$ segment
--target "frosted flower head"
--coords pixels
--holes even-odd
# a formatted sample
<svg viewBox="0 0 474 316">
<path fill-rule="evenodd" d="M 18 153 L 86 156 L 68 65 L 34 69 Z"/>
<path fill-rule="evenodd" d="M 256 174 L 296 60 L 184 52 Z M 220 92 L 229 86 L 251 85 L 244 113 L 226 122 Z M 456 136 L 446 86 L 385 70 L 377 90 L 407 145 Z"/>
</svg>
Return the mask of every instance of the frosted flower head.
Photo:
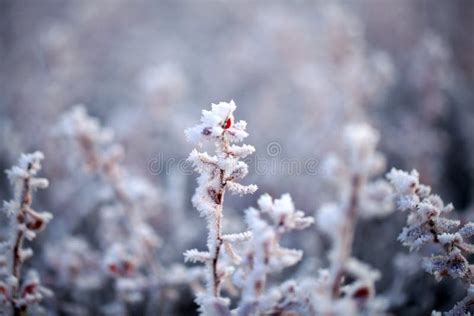
<svg viewBox="0 0 474 316">
<path fill-rule="evenodd" d="M 114 134 L 112 130 L 107 128 L 102 127 L 98 119 L 89 116 L 84 106 L 80 105 L 76 105 L 66 113 L 62 117 L 55 129 L 55 134 L 64 137 L 71 145 L 80 154 L 77 158 L 84 160 L 84 166 L 86 170 L 91 171 L 101 168 L 110 169 L 110 166 L 123 158 L 123 148 L 119 145 L 114 143 Z"/>
<path fill-rule="evenodd" d="M 36 151 L 36 152 L 29 154 L 22 154 L 19 160 L 19 167 L 25 170 L 29 170 L 32 175 L 35 175 L 40 169 L 41 171 L 41 162 L 44 158 L 44 156 L 42 152 Z"/>
<path fill-rule="evenodd" d="M 361 199 L 361 216 L 366 218 L 375 217 L 380 217 L 385 216 L 389 214 L 393 211 L 393 205 L 392 200 L 393 190 L 391 185 L 385 180 L 380 179 L 373 182 L 368 183 L 365 187 L 362 188 Z"/>
<path fill-rule="evenodd" d="M 312 217 L 304 217 L 304 212 L 296 210 L 290 194 L 284 194 L 278 199 L 273 200 L 269 194 L 264 194 L 258 199 L 258 204 L 262 212 L 268 214 L 271 218 L 274 224 L 284 230 L 303 229 L 311 225 L 314 221 Z"/>
<path fill-rule="evenodd" d="M 31 269 L 27 274 L 25 280 L 22 285 L 20 291 L 20 297 L 18 300 L 17 304 L 21 306 L 28 305 L 32 305 L 40 303 L 45 296 L 51 296 L 52 292 L 48 289 L 42 286 L 37 272 Z"/>
<path fill-rule="evenodd" d="M 205 110 L 202 111 L 201 123 L 191 128 L 186 129 L 185 132 L 188 141 L 194 143 L 199 143 L 204 140 L 216 139 L 223 136 L 228 138 L 229 141 L 234 142 L 242 141 L 248 135 L 246 131 L 246 124 L 244 121 L 234 122 L 234 117 L 233 113 L 237 107 L 232 99 L 230 102 L 221 102 L 217 104 L 212 104 L 211 111 Z"/>
<path fill-rule="evenodd" d="M 362 124 L 355 124 L 349 125 L 345 128 L 344 132 L 344 136 L 346 143 L 347 141 L 348 146 L 356 148 L 362 151 L 373 151 L 375 148 L 380 138 L 379 132 L 370 126 L 371 125 L 360 123 Z"/>
<path fill-rule="evenodd" d="M 346 127 L 344 131 L 344 138 L 348 148 L 349 148 L 352 168 L 361 169 L 361 168 L 370 172 L 373 168 L 378 170 L 384 167 L 384 162 L 379 155 L 376 155 L 376 147 L 380 138 L 379 132 L 367 124 L 354 124 Z"/>
<path fill-rule="evenodd" d="M 6 171 L 8 177 L 12 184 L 15 184 L 18 179 L 23 179 L 29 176 L 33 176 L 37 174 L 41 169 L 41 161 L 45 158 L 42 152 L 37 151 L 29 154 L 23 154 L 21 155 L 17 166 L 14 166 L 10 169 Z M 44 181 L 38 185 L 42 187 L 47 187 L 48 183 Z"/>
<path fill-rule="evenodd" d="M 56 133 L 76 137 L 82 135 L 86 135 L 99 142 L 110 142 L 114 137 L 112 130 L 103 128 L 100 123 L 99 120 L 88 115 L 86 108 L 81 104 L 75 106 L 65 114 L 63 116 L 59 124 L 56 129 Z"/>
<path fill-rule="evenodd" d="M 392 168 L 390 172 L 386 176 L 398 193 L 403 194 L 414 194 L 419 185 L 419 173 L 415 170 L 413 170 L 409 173 L 398 169 Z"/>
</svg>

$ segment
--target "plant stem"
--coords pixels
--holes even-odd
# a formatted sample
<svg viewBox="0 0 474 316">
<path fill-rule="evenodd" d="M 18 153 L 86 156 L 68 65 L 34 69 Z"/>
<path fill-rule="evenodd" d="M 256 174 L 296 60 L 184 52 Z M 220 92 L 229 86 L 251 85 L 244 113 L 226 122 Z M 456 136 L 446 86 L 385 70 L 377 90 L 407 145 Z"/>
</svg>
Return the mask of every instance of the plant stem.
<svg viewBox="0 0 474 316">
<path fill-rule="evenodd" d="M 345 218 L 342 228 L 339 248 L 339 252 L 333 263 L 334 267 L 333 268 L 331 287 L 331 294 L 333 299 L 338 297 L 340 294 L 340 288 L 344 275 L 344 268 L 345 262 L 349 259 L 353 242 L 359 204 L 359 196 L 361 184 L 361 176 L 357 174 L 354 174 L 351 181 L 351 191 L 347 207 L 345 211 Z"/>
<path fill-rule="evenodd" d="M 24 232 L 19 229 L 16 232 L 15 241 L 13 247 L 13 254 L 12 275 L 17 279 L 17 284 L 12 290 L 12 298 L 11 302 L 14 313 L 15 316 L 26 315 L 27 310 L 27 306 L 17 306 L 16 303 L 19 297 L 19 285 L 21 277 L 22 260 L 21 255 L 21 251 L 24 239 Z M 31 181 L 30 175 L 24 179 L 21 194 L 21 200 L 20 204 L 19 211 L 16 217 L 17 225 L 25 224 L 26 218 L 27 210 L 30 206 L 32 200 L 31 196 L 30 179 Z M 33 167 L 30 163 L 27 168 L 28 175 Z"/>
<path fill-rule="evenodd" d="M 221 282 L 218 270 L 218 262 L 222 244 L 223 243 L 222 236 L 222 218 L 224 195 L 225 191 L 224 170 L 220 170 L 220 185 L 221 185 L 217 194 L 219 204 L 217 204 L 215 212 L 216 235 L 214 254 L 212 260 L 211 270 L 212 276 L 212 294 L 215 298 L 220 296 L 220 284 Z M 210 249 L 211 254 L 213 249 Z"/>
</svg>

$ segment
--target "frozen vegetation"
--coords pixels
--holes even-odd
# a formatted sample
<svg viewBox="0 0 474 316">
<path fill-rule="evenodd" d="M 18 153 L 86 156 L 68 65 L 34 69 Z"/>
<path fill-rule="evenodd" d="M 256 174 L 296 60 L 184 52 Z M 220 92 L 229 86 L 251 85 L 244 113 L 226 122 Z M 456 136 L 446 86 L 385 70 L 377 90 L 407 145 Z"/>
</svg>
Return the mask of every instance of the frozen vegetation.
<svg viewBox="0 0 474 316">
<path fill-rule="evenodd" d="M 0 247 L 0 315 L 109 315 L 113 316 L 158 315 L 252 316 L 259 315 L 347 316 L 418 315 L 457 316 L 474 314 L 474 59 L 474 4 L 471 0 L 433 1 L 426 0 L 272 1 L 68 1 L 59 6 L 56 0 L 1 0 L 0 9 L 0 171 Z"/>
</svg>

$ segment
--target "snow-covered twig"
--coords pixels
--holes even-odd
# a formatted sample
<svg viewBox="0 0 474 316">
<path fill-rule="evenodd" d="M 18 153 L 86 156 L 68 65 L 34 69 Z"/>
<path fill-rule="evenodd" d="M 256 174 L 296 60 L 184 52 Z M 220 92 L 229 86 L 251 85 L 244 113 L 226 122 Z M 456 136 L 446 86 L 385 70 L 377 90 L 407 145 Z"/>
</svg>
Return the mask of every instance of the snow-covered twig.
<svg viewBox="0 0 474 316">
<path fill-rule="evenodd" d="M 277 308 L 279 302 L 268 299 L 261 299 L 265 294 L 268 273 L 278 272 L 299 262 L 304 254 L 301 250 L 284 248 L 279 243 L 284 234 L 294 230 L 299 230 L 309 227 L 314 221 L 312 217 L 305 217 L 303 211 L 297 211 L 289 194 L 285 194 L 279 199 L 273 201 L 270 195 L 266 194 L 258 199 L 259 210 L 251 208 L 246 211 L 246 220 L 253 237 L 246 253 L 245 258 L 234 277 L 235 283 L 242 288 L 241 300 L 238 307 L 237 314 L 243 316 L 260 314 L 272 312 Z"/>
<path fill-rule="evenodd" d="M 454 210 L 454 206 L 450 203 L 446 205 L 439 196 L 431 193 L 431 188 L 420 183 L 418 171 L 412 169 L 410 173 L 393 168 L 387 175 L 397 193 L 397 208 L 401 211 L 408 211 L 407 225 L 402 231 L 398 238 L 405 246 L 409 247 L 411 251 L 417 250 L 426 245 L 437 245 L 440 250 L 437 254 L 433 253 L 429 258 L 424 258 L 423 265 L 426 271 L 432 274 L 438 280 L 448 277 L 459 279 L 469 288 L 467 297 L 456 305 L 447 315 L 464 315 L 470 305 L 474 304 L 473 286 L 474 280 L 474 266 L 469 263 L 467 256 L 474 254 L 474 245 L 468 241 L 474 234 L 474 222 L 469 222 L 462 226 L 460 221 L 447 218 L 446 215 Z"/>
<path fill-rule="evenodd" d="M 34 271 L 30 271 L 23 279 L 22 274 L 22 264 L 34 254 L 31 248 L 23 248 L 24 239 L 33 240 L 38 232 L 42 231 L 52 218 L 52 214 L 45 212 L 39 213 L 32 209 L 32 193 L 38 189 L 46 189 L 49 184 L 46 178 L 37 178 L 36 174 L 41 170 L 41 161 L 45 158 L 41 152 L 21 155 L 18 165 L 6 171 L 9 179 L 14 189 L 14 199 L 8 202 L 4 202 L 4 208 L 10 220 L 10 233 L 9 240 L 2 247 L 2 254 L 1 258 L 2 274 L 5 281 L 0 283 L 0 299 L 2 303 L 10 305 L 14 315 L 26 315 L 28 306 L 39 303 L 45 295 L 50 295 L 50 291 L 41 286 L 38 274 Z"/>
<path fill-rule="evenodd" d="M 156 283 L 152 276 L 157 278 L 159 266 L 153 256 L 160 243 L 160 239 L 151 226 L 147 223 L 145 214 L 141 210 L 147 198 L 153 201 L 157 201 L 156 192 L 146 181 L 130 176 L 122 165 L 121 161 L 124 155 L 124 149 L 114 141 L 113 132 L 101 126 L 98 120 L 89 116 L 83 106 L 76 106 L 63 116 L 58 129 L 62 134 L 68 136 L 79 152 L 88 170 L 100 176 L 105 186 L 113 192 L 115 199 L 114 203 L 102 209 L 101 229 L 103 238 L 102 242 L 106 252 L 103 259 L 107 273 L 116 279 L 116 287 L 119 295 L 125 301 L 135 302 L 141 298 L 141 292 L 146 288 Z M 143 267 L 148 275 L 147 283 L 143 282 L 140 271 Z"/>
<path fill-rule="evenodd" d="M 204 141 L 214 142 L 215 152 L 213 156 L 205 152 L 198 152 L 195 148 L 191 153 L 188 159 L 192 162 L 196 170 L 200 175 L 198 179 L 198 186 L 192 200 L 193 204 L 197 209 L 202 217 L 206 218 L 208 231 L 207 243 L 208 251 L 203 253 L 196 250 L 189 250 L 184 254 L 187 261 L 198 261 L 205 262 L 207 268 L 206 289 L 206 294 L 200 296 L 198 300 L 203 312 L 209 308 L 216 308 L 227 305 L 227 301 L 222 299 L 220 295 L 224 272 L 224 267 L 220 265 L 219 260 L 223 246 L 233 257 L 231 243 L 248 238 L 244 235 L 222 235 L 223 204 L 225 192 L 227 188 L 233 193 L 242 195 L 255 192 L 258 187 L 254 185 L 245 186 L 235 182 L 248 174 L 248 167 L 246 163 L 240 160 L 253 153 L 255 148 L 248 145 L 238 146 L 231 143 L 240 142 L 248 136 L 246 130 L 246 123 L 242 121 L 235 122 L 233 114 L 236 108 L 235 102 L 212 104 L 212 111 L 203 110 L 200 124 L 185 131 L 186 136 L 190 142 L 200 145 Z"/>
</svg>

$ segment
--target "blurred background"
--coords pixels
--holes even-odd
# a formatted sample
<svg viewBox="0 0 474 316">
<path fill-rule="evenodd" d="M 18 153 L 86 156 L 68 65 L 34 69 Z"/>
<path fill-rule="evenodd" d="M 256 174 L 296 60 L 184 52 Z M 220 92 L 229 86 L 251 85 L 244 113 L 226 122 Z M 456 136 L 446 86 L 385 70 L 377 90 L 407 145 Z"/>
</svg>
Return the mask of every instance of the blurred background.
<svg viewBox="0 0 474 316">
<path fill-rule="evenodd" d="M 63 112 L 76 104 L 84 104 L 89 113 L 114 130 L 117 139 L 125 148 L 127 169 L 150 182 L 159 190 L 160 201 L 155 212 L 161 214 L 156 228 L 163 241 L 161 260 L 166 264 L 182 261 L 182 252 L 191 247 L 204 247 L 204 226 L 190 202 L 196 183 L 196 175 L 185 171 L 180 163 L 193 148 L 186 143 L 183 130 L 197 123 L 202 109 L 209 109 L 212 102 L 235 100 L 238 107 L 236 117 L 247 121 L 249 136 L 246 142 L 257 147 L 256 156 L 281 166 L 281 161 L 322 161 L 328 153 L 340 151 L 341 132 L 346 123 L 367 121 L 381 132 L 380 150 L 387 156 L 388 166 L 418 170 L 424 183 L 430 184 L 446 201 L 454 201 L 459 219 L 473 219 L 474 117 L 474 2 L 469 0 L 439 1 L 420 0 L 302 1 L 150 1 L 104 0 L 98 1 L 0 0 L 0 169 L 10 168 L 21 152 L 40 150 L 45 153 L 44 174 L 50 179 L 51 188 L 38 194 L 36 205 L 53 213 L 56 219 L 35 243 L 37 254 L 30 265 L 49 271 L 44 246 L 51 241 L 82 235 L 94 227 L 94 220 L 85 220 L 97 208 L 91 194 L 96 181 L 82 171 L 72 152 L 55 137 L 54 128 Z M 354 254 L 384 272 L 378 291 L 393 298 L 391 312 L 401 315 L 427 315 L 431 309 L 446 310 L 463 296 L 463 286 L 456 282 L 436 282 L 412 263 L 419 259 L 400 246 L 396 239 L 404 221 L 404 214 L 394 214 L 386 218 L 359 224 Z M 275 196 L 290 192 L 297 207 L 311 214 L 324 202 L 335 197 L 318 170 L 276 168 L 260 173 L 251 159 L 250 173 L 245 182 L 258 184 L 260 194 L 268 192 Z M 291 242 L 306 251 L 301 270 L 313 272 L 326 264 L 324 253 L 328 243 L 314 230 L 296 235 Z M 226 199 L 227 219 L 235 231 L 245 208 L 255 204 L 258 195 Z M 68 314 L 66 304 L 73 301 L 70 293 L 50 304 L 51 313 Z M 5 175 L 0 180 L 0 200 L 8 200 L 12 194 Z M 175 311 L 192 307 L 191 292 L 170 308 Z M 174 227 L 184 221 L 193 225 L 191 230 L 174 232 Z M 44 283 L 54 288 L 58 286 L 52 278 Z M 276 153 L 269 147 L 278 144 Z M 83 305 L 86 311 L 95 307 Z"/>
</svg>

